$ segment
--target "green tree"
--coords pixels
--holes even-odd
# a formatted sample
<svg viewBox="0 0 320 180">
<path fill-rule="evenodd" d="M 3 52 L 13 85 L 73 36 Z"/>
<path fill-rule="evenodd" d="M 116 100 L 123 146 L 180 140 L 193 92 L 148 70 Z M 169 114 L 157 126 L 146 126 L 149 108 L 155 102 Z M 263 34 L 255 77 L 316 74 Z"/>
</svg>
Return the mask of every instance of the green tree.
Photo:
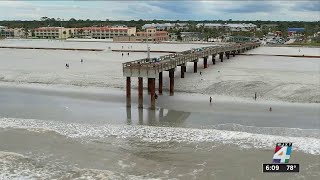
<svg viewBox="0 0 320 180">
<path fill-rule="evenodd" d="M 41 17 L 40 20 L 43 21 L 47 21 L 48 19 L 48 17 Z"/>
<path fill-rule="evenodd" d="M 181 30 L 178 30 L 176 34 L 177 36 L 177 40 L 182 41 L 181 32 Z"/>
<path fill-rule="evenodd" d="M 255 35 L 257 38 L 262 38 L 265 34 L 264 35 L 263 31 L 257 31 L 256 30 Z"/>
<path fill-rule="evenodd" d="M 72 18 L 68 21 L 74 22 L 78 21 L 74 18 Z"/>
</svg>

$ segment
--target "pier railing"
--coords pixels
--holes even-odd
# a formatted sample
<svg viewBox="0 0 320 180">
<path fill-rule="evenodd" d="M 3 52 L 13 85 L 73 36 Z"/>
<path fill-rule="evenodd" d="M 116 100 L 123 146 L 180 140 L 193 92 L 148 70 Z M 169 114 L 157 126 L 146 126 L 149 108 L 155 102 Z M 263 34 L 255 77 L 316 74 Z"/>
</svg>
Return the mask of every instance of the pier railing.
<svg viewBox="0 0 320 180">
<path fill-rule="evenodd" d="M 208 56 L 223 53 L 227 53 L 244 50 L 259 46 L 259 43 L 247 43 L 243 44 L 228 44 L 220 46 L 213 46 L 197 48 L 193 48 L 193 49 L 177 53 L 174 53 L 158 57 L 159 58 L 146 58 L 132 61 L 123 63 L 123 75 L 129 77 L 143 77 L 156 78 L 159 73 L 176 67 L 192 61 L 197 61 L 199 58 L 208 57 Z"/>
</svg>

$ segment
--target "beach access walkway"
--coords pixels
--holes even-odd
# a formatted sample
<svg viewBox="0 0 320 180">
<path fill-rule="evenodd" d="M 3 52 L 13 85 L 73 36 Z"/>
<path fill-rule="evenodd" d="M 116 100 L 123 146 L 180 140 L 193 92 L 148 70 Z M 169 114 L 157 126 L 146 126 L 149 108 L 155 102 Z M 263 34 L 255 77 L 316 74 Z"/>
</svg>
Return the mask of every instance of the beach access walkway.
<svg viewBox="0 0 320 180">
<path fill-rule="evenodd" d="M 234 58 L 236 55 L 255 48 L 259 47 L 261 43 L 251 42 L 241 44 L 237 43 L 227 44 L 218 46 L 214 46 L 195 48 L 186 51 L 165 55 L 158 58 L 146 58 L 128 62 L 123 63 L 123 76 L 126 77 L 126 99 L 127 107 L 131 107 L 131 77 L 138 77 L 138 107 L 143 109 L 143 78 L 148 78 L 148 92 L 150 95 L 151 105 L 150 109 L 155 109 L 155 101 L 156 97 L 155 90 L 155 79 L 158 78 L 159 79 L 158 94 L 162 96 L 163 76 L 163 71 L 169 71 L 170 85 L 170 96 L 174 96 L 174 72 L 179 65 L 181 69 L 181 78 L 184 78 L 186 70 L 187 63 L 191 61 L 194 65 L 193 72 L 197 74 L 198 64 L 199 58 L 203 58 L 203 67 L 208 69 L 208 59 L 210 55 L 211 57 L 213 66 L 216 62 L 215 58 L 217 54 L 222 63 L 225 55 L 228 60 L 231 54 Z"/>
</svg>

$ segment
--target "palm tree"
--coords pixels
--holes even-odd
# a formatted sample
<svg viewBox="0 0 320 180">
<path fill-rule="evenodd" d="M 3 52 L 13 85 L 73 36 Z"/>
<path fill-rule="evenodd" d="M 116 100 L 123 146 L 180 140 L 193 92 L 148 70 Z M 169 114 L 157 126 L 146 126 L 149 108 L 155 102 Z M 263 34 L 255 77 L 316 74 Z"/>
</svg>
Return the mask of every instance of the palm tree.
<svg viewBox="0 0 320 180">
<path fill-rule="evenodd" d="M 63 30 L 64 38 L 66 38 L 66 37 L 65 34 L 66 36 L 66 31 L 64 31 Z"/>
<path fill-rule="evenodd" d="M 30 31 L 26 28 L 25 27 L 24 32 L 25 38 L 28 38 L 29 32 Z"/>
<path fill-rule="evenodd" d="M 82 37 L 82 35 L 84 31 L 85 30 L 81 29 L 77 32 L 79 33 L 78 36 L 78 37 Z"/>
</svg>

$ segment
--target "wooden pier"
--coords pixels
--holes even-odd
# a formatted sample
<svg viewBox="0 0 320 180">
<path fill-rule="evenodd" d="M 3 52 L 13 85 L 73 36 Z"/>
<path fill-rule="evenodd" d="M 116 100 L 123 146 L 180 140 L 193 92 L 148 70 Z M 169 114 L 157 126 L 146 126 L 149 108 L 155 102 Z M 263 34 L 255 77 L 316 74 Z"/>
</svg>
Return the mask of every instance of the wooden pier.
<svg viewBox="0 0 320 180">
<path fill-rule="evenodd" d="M 194 73 L 197 73 L 197 64 L 199 58 L 204 58 L 203 67 L 206 68 L 208 67 L 208 60 L 209 56 L 212 56 L 212 64 L 215 64 L 215 58 L 217 54 L 219 54 L 219 58 L 222 63 L 225 56 L 228 60 L 232 54 L 233 58 L 236 54 L 239 54 L 251 49 L 259 47 L 261 43 L 250 42 L 252 43 L 234 44 L 228 44 L 220 46 L 215 46 L 196 48 L 189 50 L 177 53 L 170 54 L 156 58 L 147 58 L 123 63 L 123 74 L 126 78 L 126 91 L 127 107 L 131 107 L 131 77 L 138 77 L 138 93 L 139 103 L 138 107 L 143 109 L 143 78 L 148 78 L 148 93 L 150 94 L 151 104 L 150 108 L 155 110 L 155 79 L 159 77 L 159 95 L 162 95 L 162 87 L 163 71 L 169 71 L 170 85 L 169 91 L 171 96 L 175 95 L 174 94 L 174 73 L 177 66 L 181 66 L 181 78 L 184 78 L 186 70 L 187 62 L 194 62 L 194 67 L 193 69 Z"/>
</svg>

